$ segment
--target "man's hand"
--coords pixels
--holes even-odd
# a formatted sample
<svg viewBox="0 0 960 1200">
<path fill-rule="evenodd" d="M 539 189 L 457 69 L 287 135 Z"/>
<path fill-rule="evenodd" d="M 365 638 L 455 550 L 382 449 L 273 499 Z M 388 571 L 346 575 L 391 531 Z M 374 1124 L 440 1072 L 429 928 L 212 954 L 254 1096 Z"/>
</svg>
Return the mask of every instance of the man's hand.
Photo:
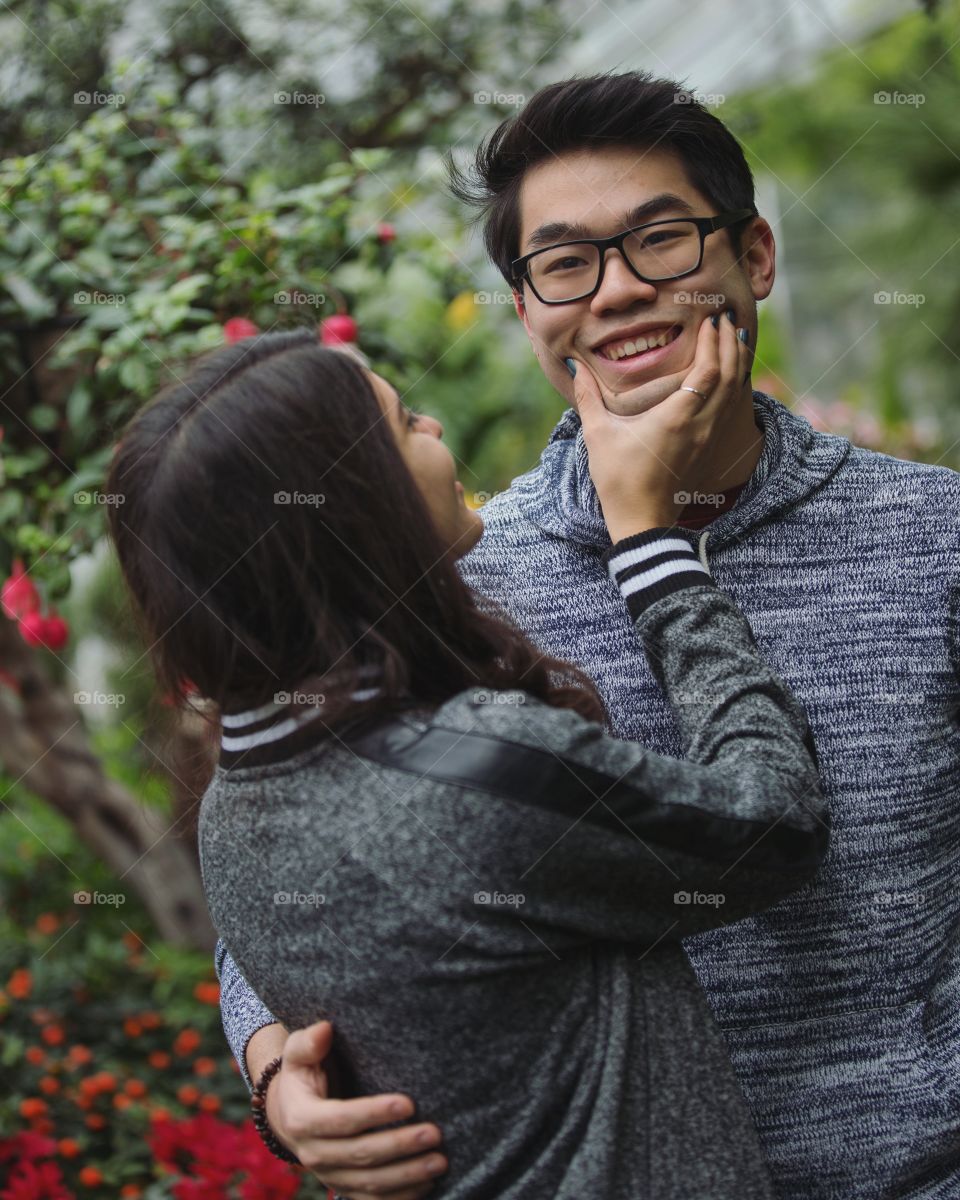
<svg viewBox="0 0 960 1200">
<path fill-rule="evenodd" d="M 330 1098 L 328 1075 L 323 1066 L 333 1044 L 333 1025 L 323 1021 L 290 1034 L 282 1048 L 283 1066 L 267 1089 L 267 1119 L 273 1133 L 323 1184 L 349 1200 L 370 1200 L 386 1196 L 393 1200 L 414 1200 L 429 1193 L 433 1179 L 448 1168 L 444 1155 L 428 1152 L 443 1142 L 438 1126 L 427 1123 L 377 1130 L 379 1126 L 414 1116 L 415 1106 L 410 1097 L 397 1093 L 343 1100 Z"/>
</svg>

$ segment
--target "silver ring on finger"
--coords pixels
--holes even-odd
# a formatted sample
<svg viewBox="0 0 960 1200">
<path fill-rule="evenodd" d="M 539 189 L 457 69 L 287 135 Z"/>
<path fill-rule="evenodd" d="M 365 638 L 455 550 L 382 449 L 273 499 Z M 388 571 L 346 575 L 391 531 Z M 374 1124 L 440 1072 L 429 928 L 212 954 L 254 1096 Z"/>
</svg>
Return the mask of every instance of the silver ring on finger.
<svg viewBox="0 0 960 1200">
<path fill-rule="evenodd" d="M 698 389 L 689 386 L 683 385 L 680 389 L 696 394 L 701 397 L 704 401 L 708 401 L 708 396 Z"/>
</svg>

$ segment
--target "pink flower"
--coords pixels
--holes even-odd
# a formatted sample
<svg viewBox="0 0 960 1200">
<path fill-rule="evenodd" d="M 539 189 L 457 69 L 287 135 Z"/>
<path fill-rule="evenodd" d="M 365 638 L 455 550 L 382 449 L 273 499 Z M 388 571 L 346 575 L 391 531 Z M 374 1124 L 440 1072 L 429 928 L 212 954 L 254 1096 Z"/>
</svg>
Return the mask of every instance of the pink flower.
<svg viewBox="0 0 960 1200">
<path fill-rule="evenodd" d="M 9 1178 L 7 1185 L 0 1194 L 0 1200 L 75 1200 L 74 1194 L 65 1187 L 62 1175 L 57 1164 L 49 1161 L 37 1163 L 27 1160 L 21 1160 L 14 1169 Z"/>
<path fill-rule="evenodd" d="M 256 336 L 260 333 L 259 328 L 246 317 L 235 317 L 227 320 L 223 326 L 223 330 L 226 342 L 232 344 L 244 339 Z"/>
<path fill-rule="evenodd" d="M 0 600 L 4 614 L 11 619 L 18 619 L 29 613 L 38 611 L 40 606 L 40 596 L 33 582 L 26 573 L 22 559 L 14 559 L 12 574 L 3 584 Z"/>
<path fill-rule="evenodd" d="M 337 314 L 324 319 L 320 325 L 320 340 L 323 345 L 333 345 L 345 343 L 356 343 L 358 335 L 358 327 L 356 321 L 347 314 Z"/>
<path fill-rule="evenodd" d="M 381 223 L 377 229 L 377 238 L 383 244 L 391 243 L 396 237 L 396 231 L 394 226 L 389 223 Z"/>
</svg>

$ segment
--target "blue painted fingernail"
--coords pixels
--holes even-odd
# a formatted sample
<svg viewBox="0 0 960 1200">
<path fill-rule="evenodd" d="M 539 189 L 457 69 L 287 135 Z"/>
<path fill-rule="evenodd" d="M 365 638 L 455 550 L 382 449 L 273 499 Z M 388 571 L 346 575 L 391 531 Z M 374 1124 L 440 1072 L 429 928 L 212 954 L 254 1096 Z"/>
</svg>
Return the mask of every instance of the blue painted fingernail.
<svg viewBox="0 0 960 1200">
<path fill-rule="evenodd" d="M 735 324 L 735 311 L 731 308 L 726 310 L 725 309 L 725 314 L 731 323 Z"/>
<path fill-rule="evenodd" d="M 571 377 L 575 377 L 576 371 L 576 365 L 573 359 L 568 357 L 564 359 L 565 365 Z"/>
<path fill-rule="evenodd" d="M 737 330 L 737 337 L 746 345 L 749 345 L 750 339 L 750 333 L 745 327 Z"/>
<path fill-rule="evenodd" d="M 715 329 L 719 329 L 719 314 L 713 314 L 710 319 Z"/>
</svg>

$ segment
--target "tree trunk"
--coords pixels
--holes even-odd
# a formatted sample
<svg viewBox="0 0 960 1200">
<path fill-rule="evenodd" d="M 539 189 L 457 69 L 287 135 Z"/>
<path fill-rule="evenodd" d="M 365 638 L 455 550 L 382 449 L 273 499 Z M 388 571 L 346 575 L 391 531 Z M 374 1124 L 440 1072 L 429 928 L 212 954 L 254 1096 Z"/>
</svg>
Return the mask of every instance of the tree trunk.
<svg viewBox="0 0 960 1200">
<path fill-rule="evenodd" d="M 180 815 L 171 823 L 168 816 L 143 804 L 120 783 L 108 777 L 90 747 L 80 711 L 66 690 L 52 682 L 39 653 L 22 640 L 13 621 L 0 614 L 0 663 L 4 686 L 0 686 L 0 764 L 11 779 L 35 793 L 70 820 L 81 839 L 145 905 L 160 936 L 171 943 L 210 951 L 216 939 L 203 894 L 198 861 L 189 823 L 192 806 L 177 803 Z M 187 731 L 189 743 L 196 745 L 198 735 L 194 726 Z M 89 890 L 82 879 L 75 878 L 76 891 Z"/>
</svg>

